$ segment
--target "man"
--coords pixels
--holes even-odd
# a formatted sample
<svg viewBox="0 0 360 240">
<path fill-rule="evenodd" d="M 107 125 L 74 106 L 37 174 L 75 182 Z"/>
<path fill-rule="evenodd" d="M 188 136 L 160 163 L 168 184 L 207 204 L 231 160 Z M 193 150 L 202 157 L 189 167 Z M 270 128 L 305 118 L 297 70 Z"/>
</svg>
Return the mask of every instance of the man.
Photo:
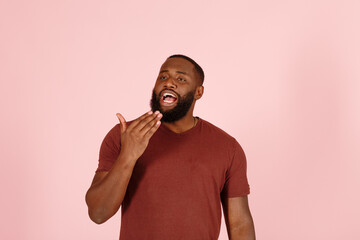
<svg viewBox="0 0 360 240">
<path fill-rule="evenodd" d="M 246 175 L 246 162 L 245 155 L 241 147 L 233 137 L 203 119 L 193 116 L 195 102 L 202 97 L 204 89 L 203 85 L 204 73 L 200 66 L 192 59 L 183 55 L 172 55 L 162 65 L 154 87 L 151 102 L 152 111 L 148 112 L 131 122 L 126 122 L 121 114 L 117 114 L 120 123 L 113 127 L 105 137 L 100 148 L 99 165 L 86 197 L 90 218 L 96 223 L 101 224 L 114 215 L 122 205 L 120 240 L 143 240 L 147 239 L 162 240 L 182 239 L 191 240 L 210 240 L 218 238 L 221 224 L 221 205 L 222 203 L 229 238 L 233 240 L 255 239 L 254 225 L 248 204 L 249 187 Z"/>
</svg>

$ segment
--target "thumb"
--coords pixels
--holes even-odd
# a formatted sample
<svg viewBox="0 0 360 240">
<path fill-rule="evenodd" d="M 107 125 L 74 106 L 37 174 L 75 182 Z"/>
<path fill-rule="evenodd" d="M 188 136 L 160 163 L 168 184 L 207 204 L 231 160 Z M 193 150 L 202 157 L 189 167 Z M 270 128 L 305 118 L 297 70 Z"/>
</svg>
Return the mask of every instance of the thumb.
<svg viewBox="0 0 360 240">
<path fill-rule="evenodd" d="M 120 125 L 121 133 L 125 132 L 127 127 L 125 118 L 119 113 L 116 114 L 116 115 L 120 122 Z"/>
</svg>

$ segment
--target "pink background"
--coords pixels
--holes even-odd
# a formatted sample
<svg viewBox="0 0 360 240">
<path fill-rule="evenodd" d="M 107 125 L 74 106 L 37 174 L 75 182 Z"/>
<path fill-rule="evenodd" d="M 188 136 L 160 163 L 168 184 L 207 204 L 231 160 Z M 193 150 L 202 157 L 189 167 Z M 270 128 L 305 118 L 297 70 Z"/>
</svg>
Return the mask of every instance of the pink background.
<svg viewBox="0 0 360 240">
<path fill-rule="evenodd" d="M 118 122 L 115 113 L 120 111 L 128 121 L 148 111 L 151 92 L 159 67 L 167 56 L 176 53 L 186 54 L 198 61 L 205 71 L 205 94 L 197 105 L 195 114 L 215 124 L 237 138 L 245 150 L 248 160 L 248 174 L 252 192 L 249 197 L 258 239 L 294 240 L 315 239 L 359 239 L 360 193 L 360 111 L 360 1 L 189 1 L 88 1 L 2 0 L 0 4 L 1 154 L 1 239 L 61 240 L 66 239 L 117 239 L 119 235 L 120 212 L 103 225 L 96 225 L 88 219 L 84 195 L 89 186 L 97 165 L 99 147 L 106 133 Z M 228 239 L 223 221 L 220 239 Z"/>
</svg>

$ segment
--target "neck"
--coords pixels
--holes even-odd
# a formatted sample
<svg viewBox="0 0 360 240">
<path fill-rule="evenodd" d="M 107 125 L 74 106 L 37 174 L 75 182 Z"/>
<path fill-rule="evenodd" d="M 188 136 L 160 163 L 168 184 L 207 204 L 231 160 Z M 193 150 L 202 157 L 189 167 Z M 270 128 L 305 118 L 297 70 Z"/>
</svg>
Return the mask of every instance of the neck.
<svg viewBox="0 0 360 240">
<path fill-rule="evenodd" d="M 166 126 L 167 128 L 176 133 L 181 133 L 189 130 L 195 126 L 197 122 L 197 119 L 193 117 L 192 111 L 191 113 L 186 115 L 186 116 L 179 120 L 175 122 L 169 123 L 163 122 L 162 124 Z"/>
</svg>

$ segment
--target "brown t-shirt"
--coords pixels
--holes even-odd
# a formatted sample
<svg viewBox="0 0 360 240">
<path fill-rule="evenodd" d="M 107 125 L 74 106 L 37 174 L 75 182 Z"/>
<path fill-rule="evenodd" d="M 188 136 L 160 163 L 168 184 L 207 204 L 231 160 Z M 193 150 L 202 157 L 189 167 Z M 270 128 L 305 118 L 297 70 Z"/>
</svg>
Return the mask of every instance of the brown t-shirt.
<svg viewBox="0 0 360 240">
<path fill-rule="evenodd" d="M 236 140 L 222 130 L 199 117 L 198 123 L 195 127 L 183 133 L 178 134 L 161 125 L 150 140 L 148 146 L 143 154 L 138 160 L 134 168 L 121 209 L 122 213 L 121 221 L 120 240 L 170 240 L 184 239 L 189 240 L 207 240 L 218 239 L 221 221 L 221 198 L 239 197 L 249 194 L 249 187 L 246 174 L 246 160 L 244 152 Z M 103 140 L 100 151 L 99 164 L 97 171 L 109 171 L 120 152 L 120 125 L 116 124 L 109 132 Z"/>
</svg>

